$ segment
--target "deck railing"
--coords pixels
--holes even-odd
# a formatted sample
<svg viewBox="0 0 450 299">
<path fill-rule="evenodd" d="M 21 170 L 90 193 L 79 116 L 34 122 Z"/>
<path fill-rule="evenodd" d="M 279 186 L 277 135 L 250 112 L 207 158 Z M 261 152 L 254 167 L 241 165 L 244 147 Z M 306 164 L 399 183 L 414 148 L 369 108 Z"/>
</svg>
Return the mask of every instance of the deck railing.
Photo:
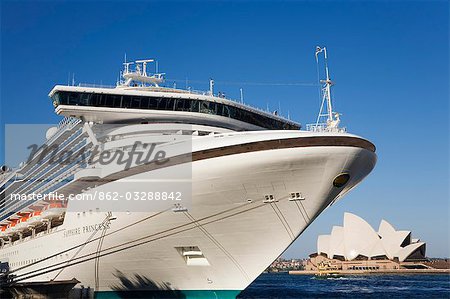
<svg viewBox="0 0 450 299">
<path fill-rule="evenodd" d="M 306 125 L 306 129 L 307 131 L 316 132 L 336 132 L 343 133 L 347 132 L 346 127 L 330 127 L 325 123 L 315 123 L 313 124 L 308 124 Z"/>
</svg>

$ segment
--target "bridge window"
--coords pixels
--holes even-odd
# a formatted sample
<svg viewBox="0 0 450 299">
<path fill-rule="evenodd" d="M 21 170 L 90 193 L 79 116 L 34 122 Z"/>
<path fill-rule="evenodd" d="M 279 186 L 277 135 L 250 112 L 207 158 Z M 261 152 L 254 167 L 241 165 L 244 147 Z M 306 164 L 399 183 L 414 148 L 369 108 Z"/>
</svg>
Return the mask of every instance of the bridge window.
<svg viewBox="0 0 450 299">
<path fill-rule="evenodd" d="M 162 98 L 158 98 L 156 99 L 157 103 L 157 109 L 160 110 L 166 110 L 166 99 Z"/>
<path fill-rule="evenodd" d="M 149 98 L 148 110 L 149 109 L 157 109 L 158 105 L 158 102 L 156 98 Z"/>
<path fill-rule="evenodd" d="M 127 96 L 124 96 L 122 100 L 122 103 L 120 107 L 125 108 L 131 108 L 131 97 Z"/>
<path fill-rule="evenodd" d="M 70 93 L 69 95 L 68 104 L 71 105 L 79 105 L 79 95 L 75 93 Z"/>
<path fill-rule="evenodd" d="M 141 97 L 134 97 L 133 96 L 132 101 L 131 107 L 135 109 L 139 109 L 141 105 Z"/>
<path fill-rule="evenodd" d="M 224 104 L 222 116 L 229 117 L 231 117 L 229 106 L 225 106 Z"/>
<path fill-rule="evenodd" d="M 173 99 L 162 99 L 162 101 L 166 101 L 166 109 L 163 110 L 172 110 L 173 112 L 174 108 L 175 100 Z"/>
<path fill-rule="evenodd" d="M 175 110 L 178 111 L 188 111 L 189 109 L 189 101 L 184 99 L 176 99 Z"/>
<path fill-rule="evenodd" d="M 193 112 L 199 112 L 199 103 L 201 103 L 197 100 L 191 100 L 191 107 L 190 111 Z"/>
<path fill-rule="evenodd" d="M 141 100 L 141 103 L 140 108 L 143 109 L 148 109 L 149 103 L 149 98 L 145 97 L 144 96 Z"/>
<path fill-rule="evenodd" d="M 209 109 L 208 113 L 213 114 L 217 114 L 216 110 L 217 106 L 218 105 L 214 102 L 210 102 L 209 105 Z"/>
<path fill-rule="evenodd" d="M 217 103 L 217 115 L 223 115 L 223 107 L 224 105 L 220 103 Z"/>
<path fill-rule="evenodd" d="M 124 108 L 141 109 L 164 110 L 175 111 L 187 111 L 201 113 L 218 115 L 231 118 L 255 125 L 263 128 L 279 130 L 286 129 L 298 130 L 300 126 L 290 123 L 230 105 L 208 101 L 188 99 L 178 99 L 159 97 L 131 96 L 125 95 L 103 94 L 76 92 L 67 92 L 59 91 L 52 96 L 53 104 L 58 105 L 93 106 L 98 107 Z"/>
<path fill-rule="evenodd" d="M 106 95 L 102 98 L 104 98 L 104 102 L 103 102 L 105 107 L 113 107 L 114 105 L 114 101 L 113 96 L 110 95 Z"/>
<path fill-rule="evenodd" d="M 88 105 L 91 95 L 91 94 L 84 93 L 80 95 L 80 105 L 84 106 L 87 105 Z"/>
<path fill-rule="evenodd" d="M 209 113 L 209 104 L 211 104 L 207 101 L 201 101 L 200 109 L 200 113 Z"/>
</svg>

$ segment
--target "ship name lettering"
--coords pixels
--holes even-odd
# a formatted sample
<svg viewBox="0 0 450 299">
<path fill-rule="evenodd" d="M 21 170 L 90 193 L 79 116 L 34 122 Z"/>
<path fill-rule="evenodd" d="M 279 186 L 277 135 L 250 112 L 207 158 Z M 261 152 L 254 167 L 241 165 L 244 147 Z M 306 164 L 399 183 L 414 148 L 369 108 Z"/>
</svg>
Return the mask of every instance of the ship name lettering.
<svg viewBox="0 0 450 299">
<path fill-rule="evenodd" d="M 88 233 L 105 229 L 109 229 L 109 223 L 99 223 L 101 224 L 88 225 L 83 227 L 83 233 Z"/>
<path fill-rule="evenodd" d="M 76 235 L 79 235 L 81 232 L 80 228 L 74 228 L 76 229 L 71 229 L 64 232 L 64 237 L 68 237 Z"/>
</svg>

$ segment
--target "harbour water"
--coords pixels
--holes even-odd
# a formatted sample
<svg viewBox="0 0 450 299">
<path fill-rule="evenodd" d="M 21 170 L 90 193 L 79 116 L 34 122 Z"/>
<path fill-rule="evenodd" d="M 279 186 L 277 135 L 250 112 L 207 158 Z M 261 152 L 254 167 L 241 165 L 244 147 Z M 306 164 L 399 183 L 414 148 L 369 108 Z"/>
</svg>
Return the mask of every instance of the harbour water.
<svg viewBox="0 0 450 299">
<path fill-rule="evenodd" d="M 251 285 L 238 296 L 239 299 L 251 299 L 300 298 L 409 298 L 450 298 L 450 275 L 368 275 L 366 276 L 360 275 L 321 279 L 312 276 L 304 275 L 290 275 L 286 273 L 264 273 L 257 278 Z"/>
</svg>

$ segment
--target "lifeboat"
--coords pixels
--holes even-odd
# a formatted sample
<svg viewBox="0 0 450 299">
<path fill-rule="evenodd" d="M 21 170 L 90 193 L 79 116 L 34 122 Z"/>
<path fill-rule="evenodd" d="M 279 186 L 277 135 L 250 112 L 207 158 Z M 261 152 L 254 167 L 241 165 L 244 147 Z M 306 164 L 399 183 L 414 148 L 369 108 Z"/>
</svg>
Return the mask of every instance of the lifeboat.
<svg viewBox="0 0 450 299">
<path fill-rule="evenodd" d="M 41 224 L 43 218 L 42 217 L 42 212 L 40 211 L 34 211 L 30 216 L 27 223 L 28 226 L 36 226 L 40 224 Z"/>
<path fill-rule="evenodd" d="M 17 232 L 21 232 L 27 229 L 28 225 L 28 221 L 30 218 L 31 214 L 29 213 L 27 213 L 27 214 L 21 217 L 20 218 L 15 226 L 15 231 Z"/>
<path fill-rule="evenodd" d="M 7 226 L 5 230 L 6 237 L 7 236 L 11 236 L 17 232 L 16 228 L 17 222 L 18 224 L 19 219 L 12 219 L 14 220 L 10 220 L 10 222 Z"/>
<path fill-rule="evenodd" d="M 7 227 L 7 226 L 8 225 L 4 224 L 0 226 L 0 238 L 8 237 L 7 236 L 5 232 Z"/>
<path fill-rule="evenodd" d="M 49 220 L 60 217 L 63 215 L 66 210 L 66 206 L 64 203 L 60 202 L 53 202 L 46 205 L 42 210 L 42 214 L 41 212 L 42 219 Z"/>
</svg>

